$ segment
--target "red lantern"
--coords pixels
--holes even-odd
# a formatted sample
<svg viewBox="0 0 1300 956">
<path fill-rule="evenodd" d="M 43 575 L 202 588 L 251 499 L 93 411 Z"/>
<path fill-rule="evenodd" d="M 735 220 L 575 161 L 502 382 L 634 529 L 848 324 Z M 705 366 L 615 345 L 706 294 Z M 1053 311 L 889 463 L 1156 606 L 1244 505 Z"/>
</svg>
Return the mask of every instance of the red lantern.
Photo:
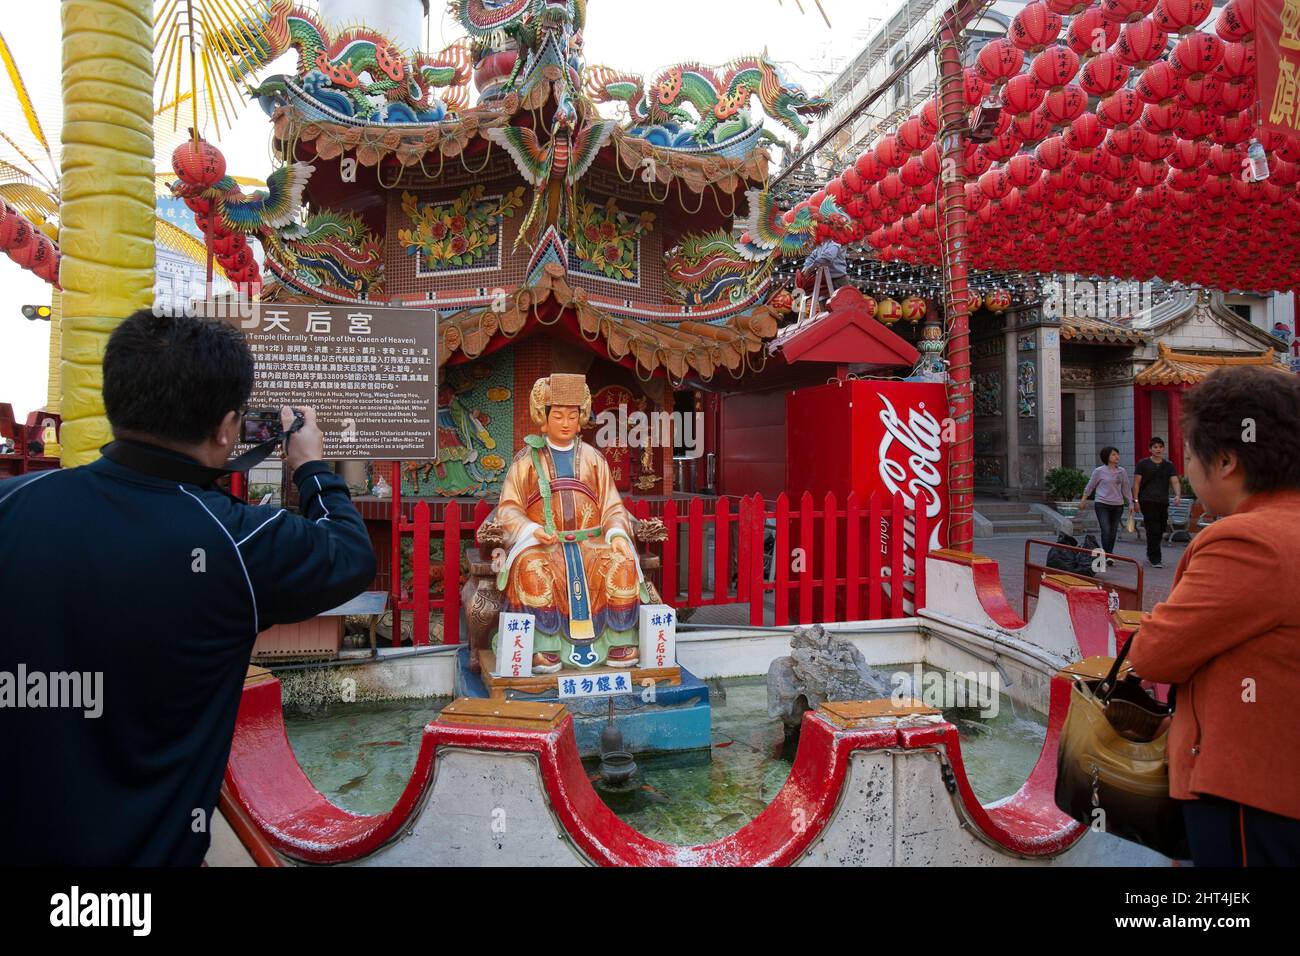
<svg viewBox="0 0 1300 956">
<path fill-rule="evenodd" d="M 1010 79 L 1002 89 L 1001 98 L 1004 105 L 1014 116 L 1021 116 L 1029 113 L 1038 107 L 1044 100 L 1045 92 L 1029 74 L 1018 74 Z"/>
<path fill-rule="evenodd" d="M 900 167 L 906 158 L 894 134 L 886 134 L 876 143 L 875 154 L 881 164 L 891 169 L 896 169 Z"/>
<path fill-rule="evenodd" d="M 1228 4 L 1222 9 L 1216 23 L 1216 32 L 1223 40 L 1242 42 L 1252 40 L 1255 27 L 1255 19 L 1254 0 L 1229 0 Z"/>
<path fill-rule="evenodd" d="M 933 140 L 933 133 L 926 129 L 919 117 L 911 116 L 900 125 L 896 134 L 899 142 L 903 148 L 911 153 L 919 153 L 929 146 Z"/>
<path fill-rule="evenodd" d="M 1213 5 L 1212 0 L 1159 0 L 1151 20 L 1166 34 L 1185 34 L 1193 32 L 1211 13 Z"/>
<path fill-rule="evenodd" d="M 199 140 L 197 144 L 191 139 L 184 142 L 172 152 L 172 167 L 183 184 L 194 188 L 205 189 L 214 185 L 225 176 L 226 164 L 224 157 L 217 148 L 203 140 Z"/>
<path fill-rule="evenodd" d="M 989 200 L 987 195 L 982 190 L 977 182 L 968 182 L 964 184 L 965 200 L 965 204 L 968 211 L 975 212 L 987 204 Z"/>
<path fill-rule="evenodd" d="M 30 221 L 13 207 L 6 205 L 4 218 L 0 222 L 0 249 L 12 251 L 25 247 L 31 243 L 36 232 Z"/>
<path fill-rule="evenodd" d="M 1012 124 L 1012 129 L 1017 137 L 1025 144 L 1036 143 L 1051 133 L 1054 126 L 1053 122 L 1044 113 L 1042 107 L 1034 112 L 1015 119 Z"/>
<path fill-rule="evenodd" d="M 967 106 L 972 107 L 979 105 L 990 90 L 991 85 L 978 74 L 975 68 L 967 67 L 963 72 L 964 99 Z"/>
<path fill-rule="evenodd" d="M 938 130 L 938 104 L 937 97 L 929 97 L 922 106 L 919 115 L 922 124 L 932 137 Z"/>
<path fill-rule="evenodd" d="M 1095 114 L 1086 113 L 1072 122 L 1069 129 L 1065 134 L 1065 143 L 1073 150 L 1080 151 L 1093 149 L 1102 143 L 1106 131 Z"/>
<path fill-rule="evenodd" d="M 1218 101 L 1220 92 L 1223 86 L 1222 81 L 1211 75 L 1204 75 L 1197 79 L 1187 78 L 1183 84 L 1183 91 L 1176 99 L 1177 105 L 1185 110 L 1192 109 L 1204 109 Z"/>
<path fill-rule="evenodd" d="M 1175 72 L 1184 79 L 1196 79 L 1214 70 L 1223 59 L 1225 43 L 1216 36 L 1201 32 L 1196 32 L 1184 37 L 1176 44 L 1169 61 Z"/>
<path fill-rule="evenodd" d="M 1150 162 L 1164 159 L 1172 152 L 1176 138 L 1170 133 L 1165 132 L 1155 133 L 1148 132 L 1143 139 L 1136 155 L 1140 159 Z"/>
<path fill-rule="evenodd" d="M 986 307 L 992 312 L 997 313 L 1001 313 L 1011 306 L 1011 294 L 1004 290 L 993 290 L 988 292 L 985 298 Z"/>
<path fill-rule="evenodd" d="M 1115 53 L 1120 62 L 1139 69 L 1144 69 L 1162 57 L 1168 45 L 1168 39 L 1164 32 L 1158 28 L 1151 19 L 1144 19 L 1124 25 L 1115 47 Z"/>
<path fill-rule="evenodd" d="M 1232 42 L 1224 45 L 1223 58 L 1214 71 L 1214 75 L 1233 85 L 1254 85 L 1256 74 L 1256 52 L 1253 44 Z"/>
<path fill-rule="evenodd" d="M 1061 17 L 1053 12 L 1040 0 L 1028 4 L 1014 17 L 1007 34 L 1012 44 L 1020 50 L 1036 54 L 1058 38 L 1062 27 Z"/>
<path fill-rule="evenodd" d="M 991 167 L 992 159 L 982 147 L 969 144 L 965 157 L 965 172 L 967 177 L 976 178 Z"/>
<path fill-rule="evenodd" d="M 1103 52 L 1115 43 L 1120 33 L 1120 23 L 1105 20 L 1097 7 L 1090 7 L 1072 18 L 1067 31 L 1067 44 L 1082 60 L 1086 60 Z"/>
<path fill-rule="evenodd" d="M 1176 169 L 1186 169 L 1203 164 L 1210 153 L 1208 144 L 1182 139 L 1178 139 L 1168 159 L 1169 165 Z"/>
<path fill-rule="evenodd" d="M 1097 109 L 1097 116 L 1101 124 L 1111 129 L 1120 130 L 1126 129 L 1138 120 L 1142 113 L 1143 105 L 1132 90 L 1120 89 L 1101 101 Z"/>
<path fill-rule="evenodd" d="M 1133 22 L 1146 16 L 1155 6 L 1156 0 L 1102 0 L 1100 7 L 1103 17 L 1109 20 L 1122 23 Z"/>
<path fill-rule="evenodd" d="M 917 322 L 926 315 L 927 310 L 925 301 L 919 297 L 915 296 L 908 296 L 901 304 L 901 313 L 903 318 L 913 323 Z"/>
<path fill-rule="evenodd" d="M 1035 156 L 1044 169 L 1058 169 L 1070 160 L 1072 153 L 1067 147 L 1062 136 L 1057 135 L 1050 137 L 1039 144 L 1035 151 Z"/>
<path fill-rule="evenodd" d="M 1174 132 L 1182 139 L 1200 141 L 1207 140 L 1218 135 L 1221 129 L 1222 120 L 1218 116 L 1207 111 L 1191 109 L 1183 111 L 1181 119 L 1174 128 Z"/>
<path fill-rule="evenodd" d="M 1135 88 L 1136 95 L 1146 103 L 1166 105 L 1182 90 L 1183 80 L 1166 60 L 1161 60 L 1148 67 L 1141 75 Z"/>
<path fill-rule="evenodd" d="M 1124 86 L 1130 69 L 1121 63 L 1114 53 L 1107 51 L 1089 60 L 1080 71 L 1079 86 L 1087 93 L 1094 96 L 1104 97 Z"/>
<path fill-rule="evenodd" d="M 999 169 L 991 169 L 979 177 L 978 183 L 981 189 L 989 198 L 995 200 L 1003 198 L 1012 189 L 1012 183 L 1006 171 Z"/>
<path fill-rule="evenodd" d="M 1113 129 L 1108 135 L 1105 142 L 1105 149 L 1112 154 L 1121 157 L 1131 157 L 1137 154 L 1140 150 L 1147 134 L 1139 129 L 1130 127 Z"/>
<path fill-rule="evenodd" d="M 916 188 L 933 179 L 934 175 L 926 166 L 920 156 L 914 156 L 905 163 L 899 173 L 899 177 L 904 184 L 910 187 Z"/>
<path fill-rule="evenodd" d="M 999 38 L 985 45 L 977 55 L 976 70 L 982 79 L 994 85 L 1000 85 L 1020 72 L 1024 59 L 1024 53 L 1012 45 L 1007 38 Z"/>
<path fill-rule="evenodd" d="M 1214 135 L 1215 140 L 1222 144 L 1234 145 L 1244 143 L 1253 137 L 1257 124 L 1257 118 L 1253 110 L 1244 110 L 1234 115 L 1223 118 L 1218 130 Z"/>
<path fill-rule="evenodd" d="M 1242 83 L 1238 84 L 1224 83 L 1220 88 L 1217 96 L 1211 107 L 1214 111 L 1224 115 L 1236 113 L 1251 107 L 1257 98 L 1257 91 L 1253 85 Z"/>
<path fill-rule="evenodd" d="M 1072 121 L 1084 112 L 1087 107 L 1087 96 L 1079 86 L 1067 85 L 1046 95 L 1040 112 L 1055 125 L 1062 125 Z"/>
<path fill-rule="evenodd" d="M 870 183 L 878 182 L 887 174 L 887 168 L 881 163 L 872 149 L 860 154 L 855 163 L 855 169 L 865 182 Z"/>
<path fill-rule="evenodd" d="M 1025 187 L 1037 181 L 1040 177 L 1042 168 L 1037 159 L 1029 154 L 1020 154 L 1012 157 L 1007 166 L 1007 174 L 1011 182 L 1018 187 Z"/>
<path fill-rule="evenodd" d="M 1079 72 L 1079 56 L 1067 46 L 1050 46 L 1035 57 L 1030 68 L 1030 72 L 1039 85 L 1045 89 L 1054 90 L 1064 86 Z"/>
</svg>

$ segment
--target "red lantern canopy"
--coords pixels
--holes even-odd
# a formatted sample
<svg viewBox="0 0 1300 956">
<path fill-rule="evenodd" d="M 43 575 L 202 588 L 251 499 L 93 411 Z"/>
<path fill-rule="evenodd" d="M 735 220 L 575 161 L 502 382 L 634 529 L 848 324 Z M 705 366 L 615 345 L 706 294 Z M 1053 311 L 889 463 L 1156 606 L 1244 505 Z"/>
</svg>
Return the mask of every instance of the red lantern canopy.
<svg viewBox="0 0 1300 956">
<path fill-rule="evenodd" d="M 1139 69 L 1144 69 L 1162 57 L 1168 45 L 1168 38 L 1151 19 L 1142 19 L 1125 25 L 1120 33 L 1115 49 L 1115 56 L 1123 63 Z"/>
<path fill-rule="evenodd" d="M 1014 17 L 1007 34 L 1012 44 L 1020 50 L 1036 54 L 1058 38 L 1062 27 L 1062 21 L 1060 16 L 1051 11 L 1044 2 L 1037 0 L 1028 4 Z"/>
<path fill-rule="evenodd" d="M 1025 55 L 1005 38 L 999 38 L 985 45 L 977 55 L 976 70 L 981 78 L 994 85 L 1000 85 L 1020 72 Z"/>
<path fill-rule="evenodd" d="M 1126 129 L 1138 120 L 1142 113 L 1143 105 L 1132 90 L 1120 89 L 1102 100 L 1097 109 L 1097 115 L 1100 122 L 1108 128 L 1118 130 Z"/>
<path fill-rule="evenodd" d="M 1098 55 L 1089 61 L 1080 72 L 1079 85 L 1084 91 L 1093 96 L 1104 97 L 1124 86 L 1128 76 L 1129 68 L 1120 63 L 1115 54 L 1109 51 Z"/>
<path fill-rule="evenodd" d="M 1054 90 L 1064 86 L 1079 72 L 1079 56 L 1067 46 L 1050 46 L 1036 56 L 1031 64 L 1030 71 L 1037 83 L 1045 89 Z"/>
<path fill-rule="evenodd" d="M 1120 23 L 1105 20 L 1097 7 L 1090 7 L 1072 18 L 1067 30 L 1066 43 L 1082 60 L 1086 60 L 1103 52 L 1115 42 L 1120 32 Z"/>
<path fill-rule="evenodd" d="M 1170 56 L 1169 61 L 1175 72 L 1184 79 L 1192 78 L 1196 79 L 1215 69 L 1222 60 L 1224 53 L 1224 43 L 1217 36 L 1201 32 L 1196 32 L 1183 37 L 1176 45 Z"/>
<path fill-rule="evenodd" d="M 1139 20 L 1151 12 L 1157 0 L 1102 0 L 1100 7 L 1103 17 L 1108 20 L 1125 23 Z"/>
<path fill-rule="evenodd" d="M 1182 35 L 1193 32 L 1211 13 L 1213 5 L 1212 0 L 1159 0 L 1151 20 L 1165 33 Z"/>
<path fill-rule="evenodd" d="M 1229 0 L 1228 4 L 1222 9 L 1216 22 L 1216 32 L 1223 40 L 1242 42 L 1252 40 L 1255 27 L 1255 19 L 1254 0 Z"/>
</svg>

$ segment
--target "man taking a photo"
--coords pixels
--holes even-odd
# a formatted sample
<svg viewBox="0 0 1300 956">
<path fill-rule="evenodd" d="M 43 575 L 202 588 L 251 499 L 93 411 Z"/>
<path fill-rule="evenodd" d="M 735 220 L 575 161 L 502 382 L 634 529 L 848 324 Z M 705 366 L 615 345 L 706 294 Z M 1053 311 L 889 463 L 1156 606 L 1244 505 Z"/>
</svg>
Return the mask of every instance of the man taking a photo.
<svg viewBox="0 0 1300 956">
<path fill-rule="evenodd" d="M 1135 465 L 1134 494 L 1142 513 L 1146 537 L 1148 562 L 1153 569 L 1162 567 L 1161 541 L 1168 526 L 1169 489 L 1172 482 L 1174 490 L 1174 504 L 1181 503 L 1181 481 L 1172 463 L 1165 459 L 1165 444 L 1162 438 L 1154 437 L 1149 443 L 1150 456 Z"/>
<path fill-rule="evenodd" d="M 0 849 L 0 863 L 63 865 L 199 865 L 206 851 L 247 667 L 257 633 L 273 625 L 305 620 L 345 602 L 366 588 L 375 575 L 375 560 L 364 524 L 342 482 L 323 460 L 323 439 L 311 408 L 301 408 L 305 423 L 290 439 L 284 453 L 300 493 L 300 514 L 244 504 L 213 487 L 235 444 L 253 384 L 254 359 L 237 329 L 206 319 L 158 316 L 143 310 L 123 321 L 111 335 L 103 360 L 103 398 L 115 439 L 90 466 L 25 475 L 0 483 L 0 602 L 7 619 L 0 638 Z M 80 701 L 62 700 L 43 692 L 57 683 L 82 688 Z M 280 417 L 287 432 L 295 415 L 286 407 Z"/>
</svg>

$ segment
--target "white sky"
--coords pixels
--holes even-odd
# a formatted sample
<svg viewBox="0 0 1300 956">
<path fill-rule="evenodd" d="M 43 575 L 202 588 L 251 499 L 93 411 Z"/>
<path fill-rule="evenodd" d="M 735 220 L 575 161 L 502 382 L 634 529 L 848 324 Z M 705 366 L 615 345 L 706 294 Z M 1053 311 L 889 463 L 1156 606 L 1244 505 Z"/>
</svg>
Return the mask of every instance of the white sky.
<svg viewBox="0 0 1300 956">
<path fill-rule="evenodd" d="M 820 0 L 832 26 L 828 29 L 813 0 L 591 0 L 584 34 L 587 62 L 648 75 L 669 64 L 694 59 L 711 66 L 765 48 L 790 76 L 817 94 L 865 41 L 864 28 L 896 5 L 896 0 Z M 21 305 L 49 303 L 49 286 L 0 254 L 0 402 L 10 402 L 19 421 L 46 401 L 49 324 L 22 319 Z M 49 138 L 57 141 L 60 119 L 60 4 L 54 0 L 37 0 L 24 4 L 22 17 L 6 17 L 0 27 L 12 51 Z M 268 154 L 269 124 L 261 109 L 250 103 L 231 131 L 224 131 L 219 142 L 232 174 L 264 178 L 271 170 Z M 458 38 L 460 31 L 440 0 L 433 0 L 430 33 L 434 50 Z M 23 122 L 7 82 L 0 74 L 0 126 L 8 133 Z M 291 71 L 291 57 L 267 69 L 268 73 Z"/>
</svg>

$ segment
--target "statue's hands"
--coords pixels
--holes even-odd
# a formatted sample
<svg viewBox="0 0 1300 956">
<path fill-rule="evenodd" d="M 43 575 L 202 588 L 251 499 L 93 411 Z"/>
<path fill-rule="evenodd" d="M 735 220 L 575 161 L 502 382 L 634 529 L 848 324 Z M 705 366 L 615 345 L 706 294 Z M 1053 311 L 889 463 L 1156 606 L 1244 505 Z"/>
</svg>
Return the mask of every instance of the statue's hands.
<svg viewBox="0 0 1300 956">
<path fill-rule="evenodd" d="M 620 535 L 614 539 L 613 547 L 619 550 L 629 558 L 634 558 L 635 556 L 632 544 L 628 539 Z"/>
<path fill-rule="evenodd" d="M 557 540 L 557 534 L 548 534 L 545 530 L 538 528 L 534 533 L 534 537 L 539 544 L 546 545 L 554 544 Z"/>
</svg>

